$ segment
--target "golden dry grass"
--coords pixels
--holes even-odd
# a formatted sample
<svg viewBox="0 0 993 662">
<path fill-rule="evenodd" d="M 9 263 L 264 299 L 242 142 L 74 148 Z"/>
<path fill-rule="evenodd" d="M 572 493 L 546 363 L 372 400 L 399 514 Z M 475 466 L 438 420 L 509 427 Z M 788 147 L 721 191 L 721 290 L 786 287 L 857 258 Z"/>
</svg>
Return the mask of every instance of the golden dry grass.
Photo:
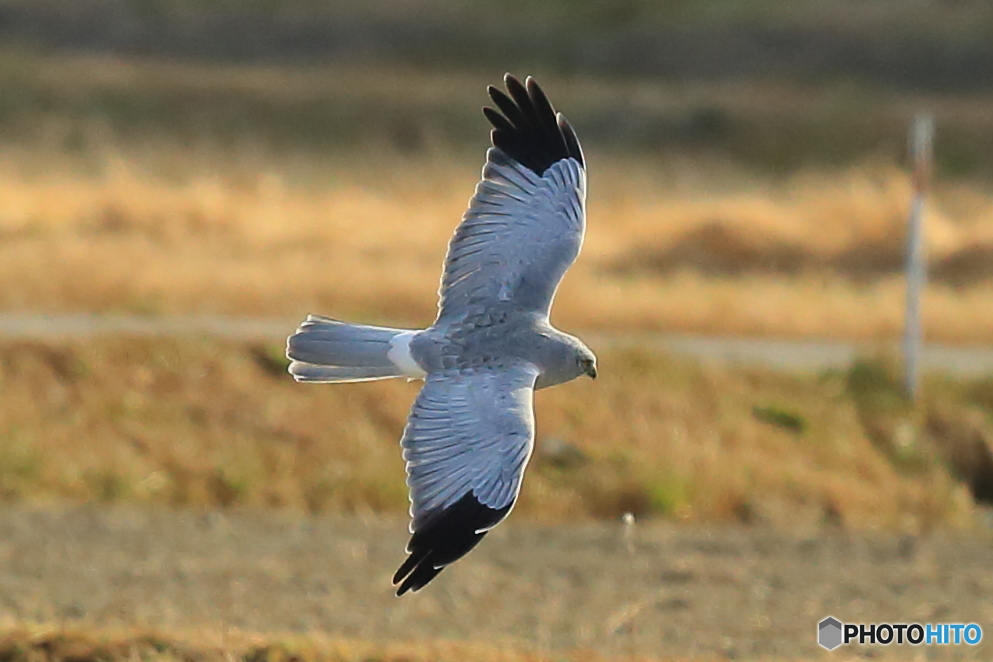
<svg viewBox="0 0 993 662">
<path fill-rule="evenodd" d="M 162 662 L 339 662 L 460 662 L 469 659 L 481 662 L 539 662 L 549 659 L 546 653 L 493 643 L 454 642 L 437 639 L 420 642 L 398 643 L 379 643 L 313 633 L 308 635 L 268 636 L 237 632 L 169 632 L 122 630 L 59 629 L 50 625 L 36 628 L 19 628 L 0 634 L 0 656 L 8 662 L 132 662 L 136 660 Z M 690 658 L 629 656 L 608 656 L 590 651 L 556 651 L 553 658 L 560 662 L 574 661 L 607 662 L 614 659 L 629 662 L 690 662 Z"/>
<path fill-rule="evenodd" d="M 435 290 L 445 245 L 475 183 L 480 163 L 427 142 L 417 158 L 394 153 L 388 139 L 361 156 L 282 154 L 250 140 L 227 148 L 148 137 L 127 144 L 91 125 L 83 156 L 65 155 L 60 139 L 71 132 L 55 117 L 50 132 L 58 146 L 10 146 L 0 157 L 0 310 L 231 314 L 298 317 L 309 311 L 373 321 L 427 323 L 433 316 Z M 974 503 L 942 462 L 950 436 L 990 440 L 988 384 L 936 386 L 920 409 L 910 408 L 879 384 L 859 382 L 859 373 L 795 376 L 693 365 L 646 353 L 613 351 L 601 355 L 602 380 L 573 384 L 538 395 L 539 445 L 515 516 L 544 522 L 615 517 L 625 512 L 696 522 L 765 522 L 793 528 L 824 525 L 917 532 L 972 525 Z M 0 342 L 0 499 L 129 501 L 150 504 L 402 515 L 407 504 L 397 440 L 416 386 L 393 382 L 335 388 L 295 385 L 285 374 L 279 348 L 201 340 L 106 339 L 61 343 Z M 910 191 L 906 175 L 878 163 L 842 172 L 805 172 L 783 180 L 756 179 L 720 163 L 603 156 L 591 151 L 590 227 L 584 251 L 557 298 L 555 318 L 565 328 L 892 339 L 901 325 L 903 287 L 896 273 Z M 547 659 L 543 654 L 468 643 L 381 644 L 333 639 L 5 629 L 0 658 L 14 662 L 140 659 L 269 662 L 343 660 Z M 979 185 L 942 186 L 928 216 L 932 259 L 941 281 L 926 292 L 925 317 L 929 337 L 950 342 L 993 342 L 993 313 L 988 292 L 993 252 L 993 197 Z M 61 62 L 34 72 L 44 84 L 84 98 L 95 85 L 159 95 L 217 90 L 275 101 L 337 93 L 363 83 L 361 72 L 327 80 L 324 72 L 188 70 L 172 67 L 67 67 Z M 459 96 L 447 76 L 436 76 L 409 101 L 421 105 Z M 397 88 L 414 89 L 401 72 L 360 93 L 379 103 Z M 587 653 L 556 653 L 556 659 L 604 659 Z"/>
<path fill-rule="evenodd" d="M 485 136 L 471 158 L 427 137 L 414 155 L 399 153 L 388 136 L 362 153 L 282 152 L 262 140 L 242 139 L 223 147 L 209 139 L 180 140 L 181 132 L 123 135 L 97 122 L 76 122 L 52 113 L 49 127 L 0 154 L 0 311 L 77 311 L 301 317 L 310 311 L 361 321 L 424 325 L 434 317 L 437 283 L 446 245 L 478 177 Z M 270 505 L 313 510 L 397 509 L 405 503 L 396 441 L 410 398 L 409 387 L 378 384 L 331 390 L 297 387 L 281 375 L 259 383 L 261 364 L 249 349 L 204 342 L 109 340 L 63 346 L 6 346 L 6 370 L 25 370 L 26 380 L 12 378 L 1 416 L 3 489 L 10 495 L 149 500 L 174 503 Z M 554 317 L 562 328 L 893 339 L 902 323 L 903 287 L 898 272 L 911 185 L 905 173 L 880 162 L 844 171 L 804 171 L 785 179 L 754 176 L 716 160 L 626 158 L 590 150 L 589 228 L 584 251 L 557 296 Z M 578 384 L 539 397 L 543 434 L 575 444 L 594 465 L 581 473 L 538 464 L 520 507 L 537 517 L 610 516 L 628 510 L 704 520 L 779 516 L 781 512 L 861 526 L 926 528 L 937 522 L 960 522 L 967 509 L 956 486 L 931 462 L 923 475 L 897 468 L 885 447 L 894 430 L 867 435 L 867 419 L 851 398 L 838 400 L 829 382 L 690 367 L 646 355 L 607 354 L 602 386 Z M 376 108 L 401 89 L 411 105 L 460 104 L 462 79 L 437 73 L 412 82 L 347 69 L 324 80 L 325 72 L 56 60 L 21 63 L 39 89 L 85 99 L 101 91 L 155 98 L 221 91 L 235 99 L 289 108 L 294 100 L 354 93 Z M 988 297 L 993 250 L 993 197 L 979 185 L 939 186 L 928 213 L 930 252 L 939 281 L 924 296 L 927 337 L 950 342 L 993 342 L 993 311 Z M 779 408 L 782 400 L 812 422 L 802 442 L 752 415 L 754 406 Z M 660 90 L 618 84 L 614 91 L 651 97 Z M 683 376 L 669 383 L 645 369 Z"/>
<path fill-rule="evenodd" d="M 423 642 L 381 643 L 317 634 L 278 637 L 235 632 L 177 632 L 71 629 L 44 626 L 39 628 L 19 629 L 0 635 L 0 653 L 7 662 L 133 662 L 137 660 L 159 662 L 460 662 L 467 660 L 483 662 L 706 662 L 724 658 L 710 655 L 688 657 L 621 654 L 609 655 L 587 650 L 550 652 L 523 649 L 494 642 L 456 642 L 437 639 Z M 766 662 L 798 662 L 815 659 L 807 656 L 798 657 L 762 656 Z M 899 654 L 891 656 L 889 651 L 873 653 L 881 660 L 899 659 Z"/>
<path fill-rule="evenodd" d="M 5 392 L 0 416 L 0 496 L 8 498 L 130 501 L 200 507 L 243 506 L 318 512 L 405 514 L 407 499 L 397 442 L 417 385 L 394 381 L 336 387 L 295 384 L 286 374 L 280 348 L 226 343 L 218 340 L 107 339 L 54 344 L 7 342 L 0 345 L 0 380 Z M 798 377 L 693 365 L 647 353 L 608 351 L 600 356 L 602 378 L 541 392 L 537 395 L 538 445 L 516 515 L 545 522 L 619 516 L 625 512 L 690 521 L 760 521 L 789 526 L 838 525 L 915 531 L 971 525 L 972 505 L 967 488 L 952 479 L 933 448 L 947 436 L 941 429 L 929 436 L 922 416 L 899 403 L 871 371 L 854 391 L 845 375 Z M 930 388 L 948 404 L 944 420 L 956 420 L 962 411 L 983 412 L 982 405 L 939 385 Z M 989 435 L 985 422 L 962 435 Z"/>
<path fill-rule="evenodd" d="M 26 311 L 125 311 L 156 314 L 200 312 L 273 316 L 321 312 L 335 316 L 425 324 L 433 317 L 437 284 L 446 243 L 476 182 L 479 164 L 445 154 L 414 158 L 376 154 L 358 160 L 256 155 L 240 159 L 237 152 L 166 151 L 161 145 L 128 153 L 106 149 L 88 174 L 70 160 L 10 150 L 0 163 L 0 309 Z M 590 222 L 583 254 L 565 281 L 556 302 L 555 318 L 566 328 L 630 329 L 714 333 L 883 339 L 896 337 L 902 322 L 903 284 L 898 272 L 910 189 L 906 175 L 883 166 L 838 173 L 807 173 L 782 181 L 748 181 L 738 172 L 703 167 L 591 158 Z M 993 341 L 993 310 L 987 294 L 993 254 L 993 197 L 965 185 L 945 188 L 928 210 L 930 255 L 940 280 L 925 292 L 924 314 L 927 336 L 947 343 Z"/>
<path fill-rule="evenodd" d="M 40 55 L 0 51 L 0 79 L 13 93 L 0 166 L 0 310 L 186 312 L 298 316 L 308 312 L 422 324 L 430 321 L 444 248 L 476 183 L 487 138 L 477 107 L 484 100 L 475 74 L 364 66 L 280 67 Z M 567 278 L 557 300 L 556 317 L 565 327 L 893 339 L 902 323 L 903 287 L 899 273 L 910 192 L 909 177 L 884 161 L 838 171 L 802 171 L 782 179 L 754 175 L 715 159 L 670 152 L 658 157 L 610 152 L 603 137 L 587 147 L 590 170 L 589 231 L 583 254 Z M 937 281 L 925 292 L 925 324 L 929 338 L 950 342 L 993 341 L 993 311 L 985 294 L 993 275 L 993 195 L 981 185 L 940 183 L 928 209 L 929 252 Z M 603 99 L 627 100 L 616 116 L 620 133 L 630 110 L 644 107 L 664 118 L 669 111 L 713 107 L 734 109 L 746 126 L 757 117 L 829 114 L 839 101 L 831 90 L 781 85 L 667 85 L 648 79 L 558 78 L 555 97 L 562 109 L 601 115 L 612 108 Z M 927 101 L 947 124 L 984 131 L 986 99 L 938 95 Z M 921 100 L 908 95 L 875 96 L 867 110 L 881 126 L 893 127 Z M 478 135 L 478 148 L 452 148 L 462 136 Z M 805 137 L 792 147 L 802 154 Z M 306 135 L 319 144 L 307 150 Z"/>
<path fill-rule="evenodd" d="M 0 309 L 28 311 L 127 311 L 145 314 L 212 313 L 297 317 L 314 311 L 357 320 L 425 324 L 433 317 L 437 282 L 445 244 L 475 182 L 478 165 L 442 154 L 414 159 L 377 153 L 359 160 L 166 150 L 161 145 L 125 152 L 105 147 L 92 172 L 81 172 L 80 160 L 10 150 L 0 163 Z M 131 500 L 196 505 L 245 505 L 317 511 L 404 511 L 406 499 L 396 444 L 414 388 L 392 383 L 325 388 L 294 385 L 283 373 L 279 348 L 225 347 L 221 342 L 110 339 L 61 345 L 1 345 L 6 406 L 0 411 L 0 487 L 8 497 Z M 899 437 L 909 429 L 948 429 L 907 411 L 866 414 L 838 376 L 821 380 L 692 366 L 646 354 L 608 353 L 601 357 L 604 379 L 538 395 L 540 435 L 581 451 L 583 470 L 539 453 L 519 508 L 533 518 L 612 517 L 628 510 L 693 520 L 796 520 L 915 530 L 969 522 L 969 498 L 935 460 L 901 464 Z M 909 184 L 900 172 L 886 167 L 831 174 L 801 174 L 784 182 L 744 180 L 741 172 L 714 167 L 714 193 L 702 172 L 663 163 L 599 161 L 591 156 L 590 226 L 584 251 L 557 298 L 554 318 L 565 328 L 884 338 L 896 335 L 902 316 L 902 284 L 877 266 L 898 257 Z M 989 341 L 993 317 L 981 268 L 970 286 L 932 286 L 925 303 L 928 335 L 948 341 Z M 987 247 L 991 199 L 977 189 L 945 189 L 930 218 L 933 257 L 940 259 Z M 808 427 L 802 436 L 755 416 L 755 408 L 800 412 Z M 837 266 L 853 259 L 864 270 L 854 275 Z M 800 265 L 767 266 L 786 253 Z M 714 274 L 713 257 L 731 269 Z"/>
</svg>

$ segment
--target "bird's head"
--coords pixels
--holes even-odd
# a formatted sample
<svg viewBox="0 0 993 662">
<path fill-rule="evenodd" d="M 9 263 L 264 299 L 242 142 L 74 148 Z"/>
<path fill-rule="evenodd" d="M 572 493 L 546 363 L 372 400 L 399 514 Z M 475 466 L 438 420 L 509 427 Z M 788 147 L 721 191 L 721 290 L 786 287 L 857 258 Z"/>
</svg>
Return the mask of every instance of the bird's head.
<svg viewBox="0 0 993 662">
<path fill-rule="evenodd" d="M 576 349 L 576 360 L 581 372 L 580 374 L 585 374 L 592 379 L 596 379 L 597 375 L 596 358 L 595 354 L 583 343 L 579 343 Z"/>
</svg>

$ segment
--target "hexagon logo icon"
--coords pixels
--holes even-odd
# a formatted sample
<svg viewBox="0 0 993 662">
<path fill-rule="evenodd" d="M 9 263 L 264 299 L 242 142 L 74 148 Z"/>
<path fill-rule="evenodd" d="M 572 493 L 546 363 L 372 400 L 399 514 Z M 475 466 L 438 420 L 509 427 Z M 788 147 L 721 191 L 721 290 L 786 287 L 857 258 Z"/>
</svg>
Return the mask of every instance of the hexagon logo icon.
<svg viewBox="0 0 993 662">
<path fill-rule="evenodd" d="M 829 616 L 818 623 L 818 641 L 819 645 L 828 650 L 833 650 L 842 644 L 842 636 L 843 624 L 833 616 Z"/>
</svg>

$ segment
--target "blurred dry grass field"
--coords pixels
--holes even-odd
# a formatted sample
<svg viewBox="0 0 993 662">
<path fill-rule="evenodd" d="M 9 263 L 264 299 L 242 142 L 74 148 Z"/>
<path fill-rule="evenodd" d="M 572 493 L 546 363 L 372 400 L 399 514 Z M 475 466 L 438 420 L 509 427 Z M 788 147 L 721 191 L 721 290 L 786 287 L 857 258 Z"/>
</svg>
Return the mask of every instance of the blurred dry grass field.
<svg viewBox="0 0 993 662">
<path fill-rule="evenodd" d="M 585 650 L 552 652 L 518 649 L 496 643 L 463 643 L 434 640 L 429 642 L 384 644 L 311 635 L 302 637 L 284 638 L 256 635 L 234 634 L 223 644 L 220 633 L 187 635 L 173 633 L 85 630 L 58 630 L 47 628 L 13 631 L 0 637 L 0 653 L 9 662 L 131 662 L 136 659 L 163 662 L 313 662 L 462 662 L 467 659 L 482 662 L 647 662 L 706 662 L 722 659 L 709 654 L 686 656 L 626 654 L 608 655 Z M 870 649 L 875 660 L 903 660 L 904 651 Z M 766 662 L 800 662 L 819 658 L 806 655 L 798 656 L 756 657 Z"/>
<path fill-rule="evenodd" d="M 0 310 L 301 315 L 308 313 L 423 325 L 433 319 L 437 283 L 446 244 L 476 183 L 486 143 L 486 124 L 479 113 L 485 83 L 469 73 L 366 66 L 291 67 L 50 56 L 1 51 L 0 82 L 8 91 L 0 116 Z M 583 253 L 562 286 L 555 312 L 558 323 L 571 328 L 881 339 L 897 337 L 903 315 L 902 253 L 910 190 L 909 177 L 891 164 L 901 151 L 866 147 L 868 156 L 854 166 L 800 169 L 787 176 L 729 165 L 728 157 L 771 148 L 779 168 L 848 137 L 890 131 L 924 101 L 939 114 L 939 157 L 953 128 L 959 142 L 988 133 L 985 96 L 856 94 L 853 90 L 766 83 L 672 85 L 640 79 L 561 77 L 548 87 L 585 137 L 590 169 L 589 230 Z M 923 306 L 927 337 L 952 344 L 993 342 L 993 309 L 986 294 L 993 279 L 993 192 L 975 182 L 940 182 L 927 212 L 932 281 Z M 712 146 L 682 134 L 710 109 L 723 117 L 720 142 Z M 855 106 L 866 126 L 849 126 Z M 654 150 L 653 131 L 670 136 Z M 817 127 L 797 128 L 810 117 Z"/>
<path fill-rule="evenodd" d="M 195 313 L 299 317 L 310 311 L 369 322 L 422 325 L 431 321 L 444 248 L 478 177 L 485 140 L 478 75 L 375 69 L 322 70 L 116 61 L 112 58 L 14 58 L 0 56 L 0 139 L 0 311 L 121 312 L 155 315 Z M 562 328 L 878 339 L 895 338 L 902 320 L 901 259 L 910 180 L 885 158 L 833 169 L 821 167 L 784 176 L 728 166 L 727 154 L 795 164 L 809 145 L 830 156 L 838 135 L 854 127 L 858 145 L 873 144 L 877 128 L 897 126 L 920 99 L 908 93 L 888 101 L 854 86 L 839 97 L 794 86 L 659 85 L 646 81 L 568 78 L 554 98 L 570 117 L 599 122 L 600 146 L 617 136 L 618 150 L 587 148 L 591 177 L 588 243 L 557 298 L 555 318 Z M 537 395 L 538 447 L 513 521 L 581 522 L 544 547 L 550 558 L 562 558 L 561 539 L 602 579 L 602 559 L 586 538 L 568 538 L 587 521 L 634 513 L 642 519 L 770 524 L 794 530 L 885 529 L 917 534 L 974 526 L 978 514 L 970 492 L 992 489 L 971 471 L 989 469 L 993 385 L 931 378 L 920 406 L 906 404 L 884 362 L 859 363 L 847 371 L 798 376 L 693 364 L 642 352 L 606 351 L 597 383 L 580 382 Z M 79 342 L 0 342 L 0 500 L 132 503 L 202 509 L 403 516 L 407 505 L 398 440 L 416 385 L 391 382 L 337 388 L 296 385 L 287 377 L 280 347 L 210 340 L 104 338 Z M 548 659 L 546 652 L 510 651 L 496 643 L 376 643 L 354 640 L 140 633 L 66 629 L 57 631 L 3 625 L 0 659 L 13 662 L 143 659 L 266 662 L 341 660 Z M 993 343 L 993 194 L 982 183 L 943 183 L 935 192 L 928 219 L 933 283 L 925 295 L 925 325 L 930 339 L 959 343 Z M 613 612 L 625 628 L 640 617 L 696 619 L 688 598 L 660 598 L 654 583 L 713 582 L 720 590 L 692 605 L 708 613 L 739 598 L 753 616 L 747 627 L 769 630 L 754 596 L 794 594 L 776 573 L 782 564 L 812 575 L 831 559 L 847 561 L 847 538 L 823 558 L 802 540 L 789 564 L 765 552 L 784 545 L 762 542 L 756 566 L 770 571 L 761 581 L 739 569 L 739 550 L 702 543 L 692 553 L 727 556 L 733 569 L 658 567 L 659 546 L 617 568 L 647 573 L 616 581 L 617 598 L 634 611 Z M 956 142 L 982 152 L 985 98 L 941 98 L 937 112 L 959 120 Z M 569 566 L 540 586 L 568 638 L 585 607 L 560 598 L 563 582 L 586 582 Z M 892 588 L 868 562 L 865 578 L 887 605 L 903 592 L 902 544 L 885 553 Z M 927 554 L 919 557 L 921 575 L 947 586 L 951 565 Z M 441 592 L 420 602 L 430 623 L 453 611 Z M 516 559 L 516 531 L 510 523 L 487 541 Z M 658 157 L 649 149 L 624 153 L 634 143 L 665 144 L 674 134 L 685 148 Z M 709 131 L 726 132 L 724 156 L 696 148 Z M 521 570 L 500 559 L 488 581 L 519 582 Z M 265 587 L 287 574 L 269 558 L 257 578 Z M 178 574 L 151 587 L 188 593 Z M 959 587 L 970 599 L 987 593 L 979 581 Z M 555 659 L 613 659 L 557 650 Z M 925 610 L 937 589 L 906 600 Z M 357 598 L 348 594 L 336 610 L 350 614 Z M 472 149 L 452 142 L 479 135 Z M 846 586 L 848 604 L 865 594 Z M 799 615 L 786 596 L 778 608 Z"/>
<path fill-rule="evenodd" d="M 281 637 L 218 632 L 189 634 L 84 629 L 57 630 L 49 626 L 44 628 L 20 629 L 0 635 L 0 654 L 9 662 L 128 662 L 135 660 L 155 660 L 159 662 L 309 662 L 462 662 L 468 659 L 481 662 L 542 662 L 549 659 L 547 653 L 525 650 L 493 643 L 463 643 L 440 640 L 388 644 L 312 634 L 307 636 Z M 608 662 L 613 659 L 628 662 L 690 662 L 691 658 L 680 657 L 608 656 L 588 651 L 570 652 L 556 651 L 554 659 L 558 662 Z"/>
<path fill-rule="evenodd" d="M 360 321 L 426 326 L 434 317 L 437 285 L 446 245 L 478 178 L 487 134 L 479 115 L 483 85 L 468 75 L 345 67 L 337 70 L 2 55 L 0 80 L 13 91 L 1 123 L 7 146 L 0 158 L 0 311 L 125 312 L 152 315 L 198 313 L 297 318 L 315 312 Z M 590 463 L 582 471 L 539 460 L 519 508 L 539 518 L 614 516 L 627 510 L 703 520 L 797 517 L 856 526 L 922 529 L 968 521 L 969 500 L 937 459 L 974 453 L 935 439 L 988 439 L 985 385 L 939 384 L 932 402 L 910 409 L 884 384 L 882 400 L 852 391 L 851 376 L 791 377 L 696 367 L 652 356 L 606 353 L 603 380 L 538 396 L 542 434 Z M 262 505 L 314 511 L 402 510 L 405 498 L 396 443 L 414 387 L 386 383 L 331 389 L 297 387 L 284 375 L 280 349 L 218 343 L 108 339 L 74 344 L 1 345 L 6 405 L 0 413 L 0 486 L 9 497 L 57 496 L 207 505 Z M 843 170 L 803 170 L 787 177 L 746 171 L 720 157 L 590 149 L 589 229 L 583 253 L 556 297 L 555 321 L 565 329 L 893 339 L 902 325 L 903 287 L 899 273 L 910 188 L 908 177 L 883 159 Z M 939 186 L 927 218 L 934 281 L 923 302 L 927 337 L 947 342 L 992 342 L 993 197 L 981 184 Z M 756 116 L 805 98 L 796 88 L 758 98 L 743 86 L 668 89 L 639 81 L 569 80 L 559 105 L 590 109 L 597 95 L 656 106 L 702 107 L 722 94 Z M 451 123 L 470 127 L 479 148 L 455 147 L 445 132 Z M 327 125 L 313 150 L 276 134 L 306 135 L 318 124 Z M 787 421 L 795 409 L 806 422 L 800 436 Z M 975 108 L 962 101 L 949 107 L 968 115 Z M 610 122 L 630 120 L 622 106 Z"/>
<path fill-rule="evenodd" d="M 314 633 L 288 636 L 253 634 L 234 631 L 207 631 L 202 628 L 193 632 L 162 631 L 150 629 L 106 629 L 87 627 L 59 628 L 50 624 L 40 627 L 14 628 L 0 634 L 0 653 L 7 662 L 132 662 L 136 660 L 153 660 L 161 662 L 463 662 L 468 659 L 478 662 L 660 662 L 706 662 L 728 658 L 723 654 L 688 655 L 603 653 L 587 649 L 550 651 L 546 649 L 497 642 L 464 642 L 441 639 L 386 643 Z M 763 655 L 755 658 L 767 662 L 801 662 L 818 658 L 807 655 Z M 905 660 L 903 651 L 868 649 L 875 660 Z"/>
<path fill-rule="evenodd" d="M 15 520 L 13 502 L 99 502 L 98 507 L 47 519 L 29 511 L 19 526 L 34 541 L 0 546 L 4 562 L 0 657 L 3 662 L 157 660 L 262 662 L 617 659 L 569 646 L 605 646 L 603 632 L 657 651 L 660 633 L 699 652 L 693 629 L 708 617 L 709 647 L 725 656 L 812 649 L 812 623 L 836 604 L 863 618 L 975 618 L 988 587 L 984 574 L 955 571 L 984 558 L 983 540 L 960 543 L 937 530 L 973 527 L 979 514 L 967 487 L 990 498 L 992 383 L 930 378 L 919 406 L 906 404 L 884 362 L 859 363 L 847 371 L 798 376 L 693 364 L 641 352 L 603 351 L 598 383 L 579 382 L 537 396 L 538 445 L 515 517 L 417 602 L 392 600 L 386 576 L 402 543 L 406 494 L 397 440 L 416 386 L 395 382 L 335 388 L 298 386 L 287 377 L 280 347 L 210 340 L 108 338 L 72 342 L 0 342 L 0 499 Z M 308 312 L 399 324 L 429 323 L 444 249 L 478 177 L 485 141 L 482 74 L 388 66 L 285 67 L 11 53 L 0 52 L 0 311 L 301 316 Z M 845 81 L 819 88 L 793 82 L 664 83 L 646 78 L 558 74 L 547 87 L 584 136 L 591 172 L 589 235 L 583 255 L 564 283 L 554 313 L 563 328 L 892 339 L 901 325 L 903 288 L 899 274 L 910 181 L 891 164 L 902 149 L 903 122 L 923 104 L 921 94 L 870 89 Z M 949 342 L 993 343 L 993 194 L 983 183 L 941 183 L 928 213 L 933 274 L 924 306 L 928 338 Z M 939 117 L 939 154 L 950 171 L 983 173 L 991 127 L 987 95 L 961 92 L 926 98 Z M 307 636 L 243 635 L 217 623 L 218 601 L 196 591 L 209 589 L 228 612 L 260 628 L 304 624 Z M 102 629 L 92 612 L 109 618 L 188 619 L 197 632 Z M 665 530 L 652 520 L 766 524 L 812 533 L 808 540 L 777 538 L 766 527 Z M 333 616 L 359 637 L 373 627 L 426 637 L 400 644 L 319 634 Z M 447 641 L 441 627 L 476 631 L 478 616 L 500 633 L 481 643 Z M 189 529 L 167 523 L 151 536 L 134 519 L 182 520 L 217 545 L 198 550 Z M 595 28 L 618 13 L 613 4 L 588 3 L 577 16 Z M 638 516 L 640 539 L 624 542 L 611 519 L 630 511 Z M 983 23 L 963 13 L 960 33 L 985 54 Z M 897 530 L 911 535 L 878 541 L 837 528 Z M 169 506 L 115 519 L 114 503 Z M 537 649 L 502 645 L 509 631 L 537 640 Z M 310 514 L 359 515 L 316 528 Z M 769 637 L 784 622 L 794 630 L 792 643 Z M 784 174 L 814 154 L 825 166 Z M 174 544 L 180 550 L 167 561 L 146 551 Z M 159 1 L 139 20 L 162 26 Z M 825 568 L 857 579 L 826 584 Z M 726 159 L 772 167 L 759 174 Z M 490 596 L 502 596 L 514 608 L 494 609 Z M 817 10 L 798 23 L 822 24 Z M 561 43 L 581 43 L 569 28 Z"/>
<path fill-rule="evenodd" d="M 94 174 L 14 149 L 0 159 L 0 306 L 4 310 L 127 312 L 154 314 L 204 312 L 238 315 L 300 315 L 317 311 L 341 317 L 425 325 L 434 317 L 437 284 L 445 248 L 478 177 L 479 160 L 376 155 L 333 162 L 287 156 L 283 162 L 228 154 L 166 153 L 133 156 L 107 151 Z M 741 174 L 716 167 L 713 173 L 672 164 L 602 159 L 590 155 L 591 183 L 588 236 L 582 256 L 566 279 L 556 302 L 555 318 L 567 328 L 887 339 L 897 337 L 902 321 L 903 287 L 900 271 L 910 183 L 897 169 L 879 167 L 839 173 L 803 173 L 782 182 L 745 180 Z M 925 329 L 930 339 L 960 343 L 993 341 L 993 312 L 988 293 L 993 271 L 993 195 L 962 185 L 943 189 L 928 212 L 929 251 L 935 280 L 924 296 Z"/>
<path fill-rule="evenodd" d="M 315 634 L 284 637 L 246 634 L 238 632 L 205 632 L 187 633 L 84 628 L 62 629 L 47 627 L 16 629 L 0 635 L 0 654 L 9 662 L 126 662 L 137 660 L 154 660 L 158 662 L 352 662 L 462 662 L 468 659 L 481 662 L 541 662 L 548 659 L 547 654 L 498 644 L 453 642 L 441 640 L 401 643 L 380 643 Z M 630 662 L 689 662 L 690 658 L 629 656 L 608 656 L 588 651 L 554 653 L 558 662 L 608 662 L 615 659 Z"/>
<path fill-rule="evenodd" d="M 858 364 L 851 371 L 802 376 L 698 365 L 636 350 L 601 352 L 601 378 L 537 394 L 538 443 L 516 516 L 543 522 L 620 517 L 625 512 L 680 520 L 762 522 L 785 526 L 831 525 L 916 532 L 973 525 L 973 502 L 965 483 L 975 482 L 969 471 L 990 469 L 974 459 L 992 440 L 990 383 L 933 380 L 924 385 L 929 398 L 917 409 L 903 402 L 897 381 L 877 364 Z M 204 339 L 185 340 L 109 338 L 63 343 L 0 343 L 0 380 L 5 398 L 0 414 L 0 497 L 10 499 L 133 502 L 179 506 L 276 508 L 290 511 L 405 514 L 408 504 L 398 440 L 417 385 L 394 381 L 331 387 L 295 384 L 286 374 L 281 348 Z"/>
</svg>

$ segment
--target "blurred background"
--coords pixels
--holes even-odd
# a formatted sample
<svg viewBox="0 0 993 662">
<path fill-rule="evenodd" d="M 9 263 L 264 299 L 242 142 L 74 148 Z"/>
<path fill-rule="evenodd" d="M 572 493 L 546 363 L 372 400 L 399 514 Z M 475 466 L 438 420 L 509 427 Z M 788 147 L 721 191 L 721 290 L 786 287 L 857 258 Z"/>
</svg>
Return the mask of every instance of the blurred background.
<svg viewBox="0 0 993 662">
<path fill-rule="evenodd" d="M 979 0 L 511 0 L 483 4 L 467 0 L 0 0 L 0 656 L 7 660 L 62 659 L 430 660 L 445 659 L 820 659 L 814 625 L 830 612 L 845 622 L 991 622 L 988 503 L 993 499 L 993 293 L 993 5 Z M 308 313 L 394 326 L 430 325 L 445 247 L 479 176 L 488 139 L 486 88 L 507 73 L 534 76 L 581 137 L 589 170 L 588 231 L 582 255 L 558 291 L 553 320 L 585 338 L 599 355 L 601 378 L 537 394 L 538 445 L 514 516 L 421 594 L 395 601 L 388 580 L 403 555 L 407 500 L 398 441 L 417 383 L 299 386 L 285 373 L 284 339 Z M 917 399 L 905 395 L 896 347 L 904 320 L 904 256 L 913 184 L 907 156 L 909 123 L 921 111 L 935 117 L 935 168 L 925 219 L 929 278 L 922 305 L 925 338 L 954 352 L 929 362 Z M 920 652 L 867 646 L 849 652 L 902 660 Z M 960 659 L 952 648 L 928 650 L 929 659 Z"/>
</svg>

